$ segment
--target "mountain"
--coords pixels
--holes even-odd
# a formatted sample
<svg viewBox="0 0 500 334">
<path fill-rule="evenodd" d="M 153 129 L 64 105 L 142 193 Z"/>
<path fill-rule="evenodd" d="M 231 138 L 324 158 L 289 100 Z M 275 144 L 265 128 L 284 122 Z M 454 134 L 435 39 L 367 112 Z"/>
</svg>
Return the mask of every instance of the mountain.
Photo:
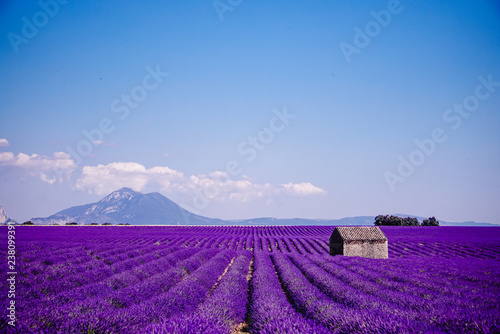
<svg viewBox="0 0 500 334">
<path fill-rule="evenodd" d="M 96 223 L 101 225 L 105 223 L 115 224 L 148 225 L 238 225 L 242 226 L 259 225 L 327 225 L 331 226 L 348 225 L 373 225 L 376 216 L 365 216 L 349 217 L 335 220 L 321 219 L 304 219 L 300 218 L 284 219 L 268 217 L 238 220 L 225 220 L 209 218 L 197 215 L 191 213 L 157 192 L 145 194 L 139 193 L 127 187 L 113 192 L 99 201 L 94 203 L 68 208 L 46 218 L 32 218 L 31 221 L 36 225 L 63 225 L 74 222 L 80 225 Z M 440 221 L 440 226 L 499 226 L 493 224 L 469 222 L 456 223 Z M 0 223 L 8 218 L 0 206 Z M 397 214 L 397 216 L 404 217 L 408 216 L 417 218 L 420 222 L 425 218 L 416 216 Z"/>
<path fill-rule="evenodd" d="M 6 223 L 9 219 L 3 208 L 0 205 L 0 224 L 2 225 Z"/>
<path fill-rule="evenodd" d="M 0 225 L 4 225 L 12 221 L 14 221 L 8 217 L 3 208 L 3 207 L 0 206 Z"/>
<path fill-rule="evenodd" d="M 101 224 L 108 223 L 115 225 L 120 224 L 147 225 L 220 225 L 225 223 L 221 220 L 204 217 L 193 214 L 179 206 L 164 196 L 156 192 L 154 193 L 143 194 L 135 191 L 129 188 L 123 188 L 113 192 L 98 202 L 85 205 L 77 206 L 66 209 L 46 218 L 33 218 L 32 221 L 35 225 L 63 225 L 67 223 L 75 222 L 80 225 L 95 223 Z"/>
<path fill-rule="evenodd" d="M 0 224 L 2 224 L 6 223 L 9 218 L 8 217 L 3 208 L 0 205 Z"/>
</svg>

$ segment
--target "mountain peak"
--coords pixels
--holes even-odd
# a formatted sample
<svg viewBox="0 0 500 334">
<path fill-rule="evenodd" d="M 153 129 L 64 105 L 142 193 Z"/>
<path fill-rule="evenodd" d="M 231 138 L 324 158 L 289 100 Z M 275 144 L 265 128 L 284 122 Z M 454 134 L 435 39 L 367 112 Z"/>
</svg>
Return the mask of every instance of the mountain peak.
<svg viewBox="0 0 500 334">
<path fill-rule="evenodd" d="M 0 224 L 3 224 L 9 220 L 9 219 L 7 215 L 1 205 L 0 207 Z"/>
<path fill-rule="evenodd" d="M 125 187 L 111 193 L 104 198 L 100 201 L 99 200 L 98 204 L 103 204 L 112 202 L 129 201 L 133 199 L 144 195 L 140 193 L 135 191 L 130 188 Z"/>
<path fill-rule="evenodd" d="M 4 225 L 10 222 L 12 222 L 16 223 L 16 222 L 9 218 L 7 214 L 5 212 L 2 206 L 0 206 L 0 225 Z"/>
<path fill-rule="evenodd" d="M 132 189 L 128 187 L 123 187 L 120 189 L 113 192 L 115 192 L 124 193 L 122 192 L 135 193 L 139 193 L 137 192 Z"/>
</svg>

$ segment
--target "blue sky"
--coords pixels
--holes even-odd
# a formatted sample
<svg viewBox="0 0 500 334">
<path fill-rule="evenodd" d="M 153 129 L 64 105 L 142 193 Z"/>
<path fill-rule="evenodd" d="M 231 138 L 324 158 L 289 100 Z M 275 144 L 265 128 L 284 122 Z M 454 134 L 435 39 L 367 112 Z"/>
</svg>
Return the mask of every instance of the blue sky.
<svg viewBox="0 0 500 334">
<path fill-rule="evenodd" d="M 204 216 L 235 219 L 265 216 L 323 218 L 400 213 L 435 217 L 449 221 L 480 221 L 500 224 L 500 65 L 500 6 L 494 1 L 305 1 L 299 2 L 211 1 L 167 2 L 145 1 L 42 1 L 4 1 L 0 7 L 0 202 L 10 217 L 22 221 L 37 216 L 47 216 L 67 207 L 96 201 L 112 191 L 127 185 L 141 192 L 158 191 L 184 207 Z"/>
</svg>

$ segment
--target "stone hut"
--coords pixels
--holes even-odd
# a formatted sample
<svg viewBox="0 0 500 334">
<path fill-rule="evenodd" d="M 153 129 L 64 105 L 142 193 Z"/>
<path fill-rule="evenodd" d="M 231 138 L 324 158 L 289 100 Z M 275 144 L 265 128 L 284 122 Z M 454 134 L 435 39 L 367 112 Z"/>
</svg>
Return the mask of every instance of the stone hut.
<svg viewBox="0 0 500 334">
<path fill-rule="evenodd" d="M 333 232 L 330 238 L 330 254 L 333 255 L 356 256 L 379 259 L 384 259 L 388 258 L 388 241 L 385 235 L 379 227 L 375 226 L 370 226 L 354 227 L 351 226 L 347 227 L 336 227 Z"/>
</svg>

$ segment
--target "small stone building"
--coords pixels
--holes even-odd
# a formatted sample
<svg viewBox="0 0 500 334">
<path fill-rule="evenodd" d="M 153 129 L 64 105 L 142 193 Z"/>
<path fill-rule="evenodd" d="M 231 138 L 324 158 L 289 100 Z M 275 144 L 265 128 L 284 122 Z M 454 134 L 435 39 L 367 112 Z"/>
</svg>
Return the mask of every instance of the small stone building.
<svg viewBox="0 0 500 334">
<path fill-rule="evenodd" d="M 375 226 L 367 226 L 357 227 L 350 226 L 346 227 L 336 227 L 333 232 L 330 238 L 330 254 L 333 255 L 356 256 L 379 259 L 384 259 L 388 258 L 388 241 L 385 235 L 379 227 Z"/>
</svg>

